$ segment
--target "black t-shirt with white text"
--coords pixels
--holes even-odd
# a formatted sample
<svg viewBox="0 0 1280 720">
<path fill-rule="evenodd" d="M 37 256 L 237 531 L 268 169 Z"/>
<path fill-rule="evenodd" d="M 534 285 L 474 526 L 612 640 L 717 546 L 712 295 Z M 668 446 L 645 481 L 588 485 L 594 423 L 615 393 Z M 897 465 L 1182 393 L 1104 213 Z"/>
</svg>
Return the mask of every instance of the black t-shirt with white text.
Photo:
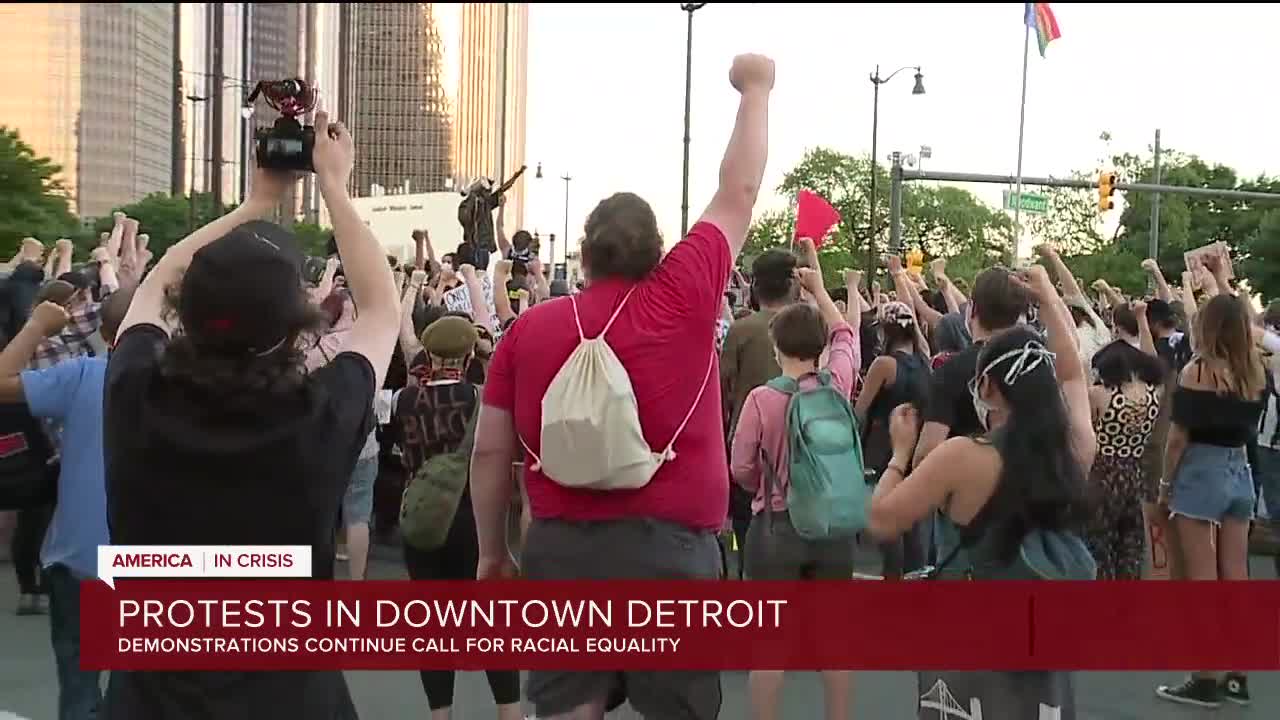
<svg viewBox="0 0 1280 720">
<path fill-rule="evenodd" d="M 982 435 L 985 431 L 978 420 L 969 386 L 976 373 L 977 363 L 983 344 L 975 343 L 949 358 L 934 374 L 926 409 L 923 415 L 923 421 L 943 424 L 950 428 L 948 437 L 968 437 Z"/>
<path fill-rule="evenodd" d="M 112 543 L 131 545 L 311 545 L 314 578 L 333 578 L 334 534 L 342 496 L 373 423 L 374 373 L 367 359 L 355 353 L 340 353 L 291 394 L 265 396 L 252 412 L 234 409 L 162 375 L 158 362 L 169 336 L 155 325 L 139 325 L 126 330 L 109 357 L 104 404 L 104 439 L 108 513 Z M 109 717 L 189 718 L 196 707 L 198 717 L 276 720 L 282 717 L 344 719 L 357 717 L 341 672 L 190 672 L 186 673 L 112 672 L 104 706 Z"/>
</svg>

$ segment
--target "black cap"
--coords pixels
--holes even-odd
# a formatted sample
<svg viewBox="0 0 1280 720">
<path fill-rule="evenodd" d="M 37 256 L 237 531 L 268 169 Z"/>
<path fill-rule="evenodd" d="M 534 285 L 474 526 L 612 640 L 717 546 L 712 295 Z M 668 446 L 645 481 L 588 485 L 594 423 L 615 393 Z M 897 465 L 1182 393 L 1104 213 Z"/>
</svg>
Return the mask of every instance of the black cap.
<svg viewBox="0 0 1280 720">
<path fill-rule="evenodd" d="M 301 289 L 302 254 L 293 234 L 272 223 L 256 221 L 241 226 L 196 252 L 182 280 L 178 308 L 184 332 L 199 346 L 224 352 L 266 353 L 278 347 L 306 316 L 307 304 Z"/>
</svg>

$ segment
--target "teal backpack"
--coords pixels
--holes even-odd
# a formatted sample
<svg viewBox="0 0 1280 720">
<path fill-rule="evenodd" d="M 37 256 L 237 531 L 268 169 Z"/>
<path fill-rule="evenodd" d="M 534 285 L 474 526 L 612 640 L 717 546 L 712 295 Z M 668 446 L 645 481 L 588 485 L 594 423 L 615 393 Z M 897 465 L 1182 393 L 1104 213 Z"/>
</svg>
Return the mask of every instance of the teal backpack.
<svg viewBox="0 0 1280 720">
<path fill-rule="evenodd" d="M 800 537 L 812 540 L 851 537 L 866 528 L 870 490 L 866 482 L 858 424 L 848 398 L 832 384 L 831 372 L 825 369 L 816 373 L 818 385 L 802 390 L 796 380 L 782 375 L 770 381 L 767 386 L 790 396 L 786 413 L 787 441 L 789 456 L 787 505 L 790 519 Z"/>
<path fill-rule="evenodd" d="M 959 527 L 939 512 L 935 518 L 939 546 L 951 548 L 936 567 L 930 567 L 912 574 L 908 579 L 1027 580 L 1095 580 L 1097 573 L 1097 565 L 1084 540 L 1075 532 L 1068 530 L 1031 529 L 1022 539 L 1016 556 L 1009 563 L 998 558 L 994 547 L 995 537 L 990 533 L 973 534 Z"/>
</svg>

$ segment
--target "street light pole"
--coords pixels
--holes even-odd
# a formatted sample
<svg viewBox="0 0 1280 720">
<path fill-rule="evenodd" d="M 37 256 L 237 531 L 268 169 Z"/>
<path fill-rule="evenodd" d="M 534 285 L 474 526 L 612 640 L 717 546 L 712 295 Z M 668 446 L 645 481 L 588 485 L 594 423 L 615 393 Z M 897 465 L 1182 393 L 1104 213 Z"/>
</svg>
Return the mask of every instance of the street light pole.
<svg viewBox="0 0 1280 720">
<path fill-rule="evenodd" d="M 186 97 L 191 103 L 190 153 L 190 183 L 188 189 L 188 200 L 189 210 L 188 214 L 189 234 L 195 231 L 195 185 L 197 156 L 196 151 L 196 128 L 195 121 L 197 104 L 206 100 L 207 98 L 191 94 Z"/>
<path fill-rule="evenodd" d="M 569 233 L 568 234 L 569 220 L 569 184 L 571 180 L 571 176 L 567 173 L 560 178 L 565 181 L 564 225 L 564 233 L 563 237 L 565 245 L 565 254 L 567 263 L 567 253 Z M 554 243 L 552 249 L 552 278 L 555 279 L 556 266 L 554 254 Z"/>
<path fill-rule="evenodd" d="M 688 232 L 689 200 L 690 149 L 691 133 L 692 40 L 693 16 L 696 11 L 706 5 L 706 3 L 682 3 L 681 8 L 687 15 L 686 91 L 685 98 L 683 148 L 682 213 L 681 238 Z"/>
<path fill-rule="evenodd" d="M 878 115 L 878 105 L 879 89 L 882 82 L 879 78 L 879 67 L 877 64 L 875 73 L 871 77 L 873 84 L 873 131 L 871 151 L 870 189 L 869 204 L 869 230 L 867 240 L 867 278 L 874 278 L 877 269 L 875 248 L 876 244 L 876 205 L 877 165 Z"/>
<path fill-rule="evenodd" d="M 249 164 L 254 157 L 253 146 L 252 118 L 254 114 L 254 109 L 252 105 L 244 105 L 241 110 L 242 122 L 242 133 L 243 137 L 240 150 L 240 202 L 243 203 L 247 200 L 250 187 L 250 177 L 252 173 Z"/>
<path fill-rule="evenodd" d="M 867 267 L 868 277 L 873 276 L 876 270 L 876 207 L 878 119 L 878 107 L 879 87 L 904 70 L 915 69 L 915 84 L 912 91 L 913 95 L 925 94 L 920 66 L 903 66 L 885 78 L 880 78 L 880 68 L 878 64 L 870 78 L 874 88 L 873 111 L 873 126 L 869 207 L 869 229 L 867 241 Z"/>
</svg>

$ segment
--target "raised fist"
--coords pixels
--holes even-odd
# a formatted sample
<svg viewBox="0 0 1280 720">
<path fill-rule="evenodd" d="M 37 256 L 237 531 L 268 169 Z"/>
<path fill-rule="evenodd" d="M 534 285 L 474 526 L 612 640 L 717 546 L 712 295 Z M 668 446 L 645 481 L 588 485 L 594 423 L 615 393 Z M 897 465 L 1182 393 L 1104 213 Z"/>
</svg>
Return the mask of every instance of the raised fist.
<svg viewBox="0 0 1280 720">
<path fill-rule="evenodd" d="M 23 239 L 21 246 L 20 254 L 23 260 L 30 260 L 37 261 L 42 258 L 45 250 L 44 245 L 37 239 L 33 237 L 28 237 Z"/>
<path fill-rule="evenodd" d="M 29 322 L 40 331 L 43 337 L 50 337 L 60 332 L 67 324 L 69 317 L 67 310 L 60 305 L 49 301 L 41 302 L 33 311 Z"/>
<path fill-rule="evenodd" d="M 1142 269 L 1149 273 L 1155 274 L 1155 273 L 1159 272 L 1159 266 L 1156 260 L 1152 259 L 1145 259 L 1141 264 Z"/>
<path fill-rule="evenodd" d="M 730 73 L 730 80 L 733 87 L 741 93 L 745 94 L 749 92 L 768 92 L 773 89 L 775 77 L 775 65 L 773 60 L 765 56 L 756 54 L 745 54 L 735 57 Z"/>
<path fill-rule="evenodd" d="M 353 140 L 350 132 L 341 122 L 331 122 L 328 113 L 322 110 L 315 113 L 315 141 L 312 153 L 313 165 L 318 178 L 339 187 L 344 187 L 348 184 L 354 163 L 355 153 Z"/>
<path fill-rule="evenodd" d="M 63 238 L 56 241 L 55 246 L 55 251 L 62 255 L 70 255 L 74 250 L 74 243 L 69 239 Z"/>
<path fill-rule="evenodd" d="M 821 272 L 813 268 L 801 267 L 795 269 L 794 273 L 801 287 L 807 291 L 812 295 L 815 295 L 823 289 Z"/>
<path fill-rule="evenodd" d="M 102 264 L 111 262 L 110 252 L 104 247 L 97 247 L 91 253 L 90 260 L 95 263 Z"/>
</svg>

